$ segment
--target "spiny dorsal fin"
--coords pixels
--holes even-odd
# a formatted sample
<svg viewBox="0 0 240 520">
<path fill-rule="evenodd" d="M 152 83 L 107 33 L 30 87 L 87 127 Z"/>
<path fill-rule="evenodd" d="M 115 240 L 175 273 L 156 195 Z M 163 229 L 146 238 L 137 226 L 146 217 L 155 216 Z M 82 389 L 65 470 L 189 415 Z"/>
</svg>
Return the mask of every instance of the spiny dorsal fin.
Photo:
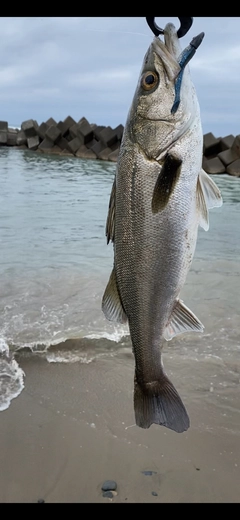
<svg viewBox="0 0 240 520">
<path fill-rule="evenodd" d="M 163 210 L 166 206 L 172 193 L 173 193 L 175 185 L 178 180 L 180 174 L 181 168 L 182 160 L 170 154 L 166 154 L 161 170 L 159 174 L 154 188 L 152 200 L 152 210 L 154 214 L 158 213 L 158 212 Z"/>
<path fill-rule="evenodd" d="M 110 193 L 109 207 L 107 219 L 106 224 L 106 228 L 107 244 L 108 244 L 110 240 L 114 243 L 115 223 L 115 205 L 116 185 L 116 176 L 115 178 L 112 186 L 111 195 Z"/>
<path fill-rule="evenodd" d="M 127 323 L 127 317 L 123 308 L 117 285 L 115 270 L 114 267 L 110 276 L 109 281 L 106 287 L 102 300 L 102 310 L 105 316 L 109 321 L 113 321 L 121 323 Z"/>
<path fill-rule="evenodd" d="M 181 300 L 177 300 L 174 307 L 170 320 L 164 332 L 164 338 L 168 341 L 172 339 L 176 335 L 187 332 L 203 332 L 204 328 L 203 324 L 199 320 L 192 312 L 187 306 L 185 306 Z"/>
</svg>

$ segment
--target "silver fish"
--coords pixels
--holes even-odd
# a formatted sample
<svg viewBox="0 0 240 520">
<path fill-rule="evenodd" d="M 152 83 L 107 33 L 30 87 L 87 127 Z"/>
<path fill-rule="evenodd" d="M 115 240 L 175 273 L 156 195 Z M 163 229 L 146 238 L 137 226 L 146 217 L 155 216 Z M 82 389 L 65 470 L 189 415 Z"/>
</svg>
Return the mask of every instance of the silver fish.
<svg viewBox="0 0 240 520">
<path fill-rule="evenodd" d="M 223 205 L 219 189 L 202 168 L 203 140 L 199 106 L 187 63 L 194 53 L 194 41 L 202 39 L 203 33 L 194 39 L 192 44 L 182 52 L 174 24 L 167 24 L 164 30 L 164 41 L 155 36 L 145 55 L 137 86 L 124 130 L 117 166 L 116 174 L 111 193 L 106 228 L 107 242 L 112 241 L 114 245 L 114 266 L 102 300 L 102 309 L 107 320 L 123 323 L 128 322 L 135 361 L 134 404 L 136 425 L 148 429 L 153 422 L 179 432 L 187 431 L 190 424 L 188 414 L 178 393 L 164 371 L 161 354 L 165 340 L 170 340 L 178 334 L 196 331 L 201 333 L 205 327 L 178 297 L 184 284 L 194 255 L 199 224 L 204 230 L 208 230 L 208 209 Z"/>
</svg>

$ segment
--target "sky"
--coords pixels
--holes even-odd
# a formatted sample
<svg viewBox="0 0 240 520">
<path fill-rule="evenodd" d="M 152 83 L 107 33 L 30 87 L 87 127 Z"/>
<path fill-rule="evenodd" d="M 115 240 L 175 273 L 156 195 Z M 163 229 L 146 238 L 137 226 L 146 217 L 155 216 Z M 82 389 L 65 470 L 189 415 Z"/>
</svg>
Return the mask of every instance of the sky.
<svg viewBox="0 0 240 520">
<path fill-rule="evenodd" d="M 120 124 L 125 124 L 137 83 L 144 56 L 153 38 L 153 34 L 143 17 L 0 17 L 1 46 L 0 59 L 0 97 L 1 101 L 0 120 L 8 121 L 9 126 L 20 126 L 22 122 L 28 119 L 35 119 L 39 124 L 51 117 L 57 121 L 64 120 L 69 114 L 77 121 L 84 116 L 89 122 L 114 128 Z M 240 17 L 194 17 L 191 29 L 181 40 L 182 49 L 186 47 L 197 33 L 204 32 L 205 36 L 190 64 L 191 77 L 196 89 L 201 111 L 203 134 L 211 132 L 217 137 L 240 134 Z M 170 21 L 178 28 L 180 23 L 177 17 L 156 17 L 155 21 L 162 28 Z"/>
</svg>

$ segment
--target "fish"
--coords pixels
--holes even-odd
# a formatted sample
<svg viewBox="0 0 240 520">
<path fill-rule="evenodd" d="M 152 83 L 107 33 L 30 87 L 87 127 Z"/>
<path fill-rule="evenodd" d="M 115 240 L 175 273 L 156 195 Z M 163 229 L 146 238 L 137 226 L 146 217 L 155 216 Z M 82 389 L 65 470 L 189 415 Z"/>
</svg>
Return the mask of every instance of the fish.
<svg viewBox="0 0 240 520">
<path fill-rule="evenodd" d="M 179 334 L 204 331 L 204 325 L 179 297 L 194 257 L 199 225 L 207 232 L 209 225 L 209 209 L 222 206 L 222 195 L 215 183 L 202 168 L 203 146 L 203 136 L 198 98 L 191 77 L 188 63 L 203 39 L 204 32 L 197 36 L 186 49 L 182 51 L 176 29 L 172 23 L 168 23 L 164 30 L 164 40 L 155 36 L 146 52 L 124 129 L 110 197 L 106 226 L 107 243 L 113 242 L 114 255 L 113 268 L 102 299 L 102 311 L 107 319 L 114 322 L 128 324 L 135 363 L 134 388 L 134 408 L 136 425 L 145 429 L 154 424 L 161 425 L 178 433 L 186 431 L 190 425 L 190 418 L 178 392 L 167 375 L 163 365 L 162 354 L 164 344 Z"/>
</svg>

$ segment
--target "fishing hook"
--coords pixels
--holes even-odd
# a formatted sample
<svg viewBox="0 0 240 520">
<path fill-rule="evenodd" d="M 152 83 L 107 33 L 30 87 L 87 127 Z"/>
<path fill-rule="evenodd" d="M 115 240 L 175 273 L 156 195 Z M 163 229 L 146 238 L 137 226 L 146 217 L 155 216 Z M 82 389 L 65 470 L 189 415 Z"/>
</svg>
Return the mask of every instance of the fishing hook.
<svg viewBox="0 0 240 520">
<path fill-rule="evenodd" d="M 178 17 L 180 21 L 180 27 L 177 32 L 178 38 L 180 38 L 187 34 L 193 22 L 193 17 Z M 159 36 L 159 34 L 164 34 L 164 30 L 158 26 L 155 22 L 155 17 L 146 17 L 146 20 L 150 28 L 154 34 L 155 36 Z"/>
</svg>

